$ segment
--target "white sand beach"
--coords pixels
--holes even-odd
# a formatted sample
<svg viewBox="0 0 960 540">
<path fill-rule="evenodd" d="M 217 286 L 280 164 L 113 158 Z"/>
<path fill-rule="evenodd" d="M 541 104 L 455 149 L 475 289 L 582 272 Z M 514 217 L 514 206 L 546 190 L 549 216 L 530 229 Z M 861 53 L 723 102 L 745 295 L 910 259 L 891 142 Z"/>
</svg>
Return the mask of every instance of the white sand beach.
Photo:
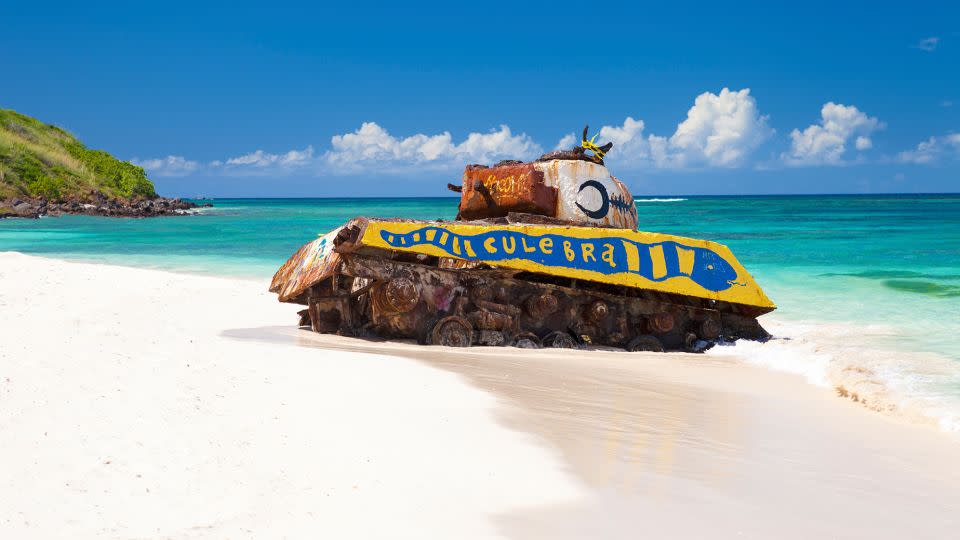
<svg viewBox="0 0 960 540">
<path fill-rule="evenodd" d="M 0 538 L 732 538 L 948 538 L 960 529 L 960 440 L 931 426 L 879 414 L 795 376 L 747 364 L 734 355 L 662 354 L 496 348 L 458 350 L 312 334 L 295 328 L 297 306 L 279 304 L 263 282 L 62 261 L 7 252 L 0 258 Z"/>
</svg>

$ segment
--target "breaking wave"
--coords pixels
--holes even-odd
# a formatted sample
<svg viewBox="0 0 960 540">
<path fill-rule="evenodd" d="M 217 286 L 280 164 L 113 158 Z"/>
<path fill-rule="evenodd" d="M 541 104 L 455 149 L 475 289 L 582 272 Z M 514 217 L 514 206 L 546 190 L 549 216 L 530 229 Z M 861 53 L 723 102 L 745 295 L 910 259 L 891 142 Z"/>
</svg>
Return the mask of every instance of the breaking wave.
<svg viewBox="0 0 960 540">
<path fill-rule="evenodd" d="M 802 375 L 810 384 L 833 389 L 839 397 L 851 400 L 874 411 L 918 422 L 936 424 L 944 431 L 960 435 L 960 363 L 942 354 L 884 349 L 873 344 L 896 336 L 895 329 L 882 325 L 862 325 L 839 323 L 796 322 L 764 318 L 764 325 L 774 338 L 765 343 L 741 341 L 734 345 L 714 347 L 708 354 L 741 358 L 749 363 L 780 371 Z"/>
</svg>

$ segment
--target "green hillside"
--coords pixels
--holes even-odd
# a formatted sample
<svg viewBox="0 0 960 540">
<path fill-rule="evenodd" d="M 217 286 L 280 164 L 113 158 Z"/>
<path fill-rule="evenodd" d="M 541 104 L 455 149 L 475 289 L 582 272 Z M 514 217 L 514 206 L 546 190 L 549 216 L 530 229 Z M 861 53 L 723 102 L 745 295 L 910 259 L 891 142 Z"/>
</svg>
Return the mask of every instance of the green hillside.
<svg viewBox="0 0 960 540">
<path fill-rule="evenodd" d="M 65 130 L 11 110 L 0 109 L 0 199 L 13 198 L 45 198 L 52 201 L 71 199 L 85 200 L 97 191 L 108 197 L 118 199 L 153 198 L 157 196 L 154 187 L 141 167 L 116 159 L 105 151 L 89 149 Z"/>
</svg>

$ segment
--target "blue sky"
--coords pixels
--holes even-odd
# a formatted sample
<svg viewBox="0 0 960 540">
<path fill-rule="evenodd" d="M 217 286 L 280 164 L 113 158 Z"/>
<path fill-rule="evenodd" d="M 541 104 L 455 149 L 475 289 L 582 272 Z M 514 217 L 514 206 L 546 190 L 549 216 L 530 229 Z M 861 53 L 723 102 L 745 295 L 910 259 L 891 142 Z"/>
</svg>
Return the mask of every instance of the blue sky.
<svg viewBox="0 0 960 540">
<path fill-rule="evenodd" d="M 535 157 L 587 123 L 616 144 L 607 165 L 638 194 L 960 192 L 960 8 L 949 2 L 914 2 L 891 8 L 884 3 L 693 3 L 413 3 L 378 6 L 372 3 L 309 4 L 180 3 L 93 5 L 24 2 L 3 8 L 4 31 L 0 32 L 0 104 L 67 128 L 91 146 L 143 164 L 163 195 L 189 196 L 395 196 L 444 195 L 446 182 L 456 180 L 466 162 Z"/>
</svg>

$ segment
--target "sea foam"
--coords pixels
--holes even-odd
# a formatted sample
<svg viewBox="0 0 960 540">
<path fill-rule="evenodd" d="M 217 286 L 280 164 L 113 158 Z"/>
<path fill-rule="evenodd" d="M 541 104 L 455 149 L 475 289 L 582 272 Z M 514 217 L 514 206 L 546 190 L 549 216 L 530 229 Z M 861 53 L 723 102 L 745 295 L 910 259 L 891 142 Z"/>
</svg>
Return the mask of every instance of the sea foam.
<svg viewBox="0 0 960 540">
<path fill-rule="evenodd" d="M 960 435 L 960 398 L 956 390 L 960 385 L 960 363 L 938 353 L 904 351 L 878 347 L 877 342 L 889 342 L 897 330 L 885 325 L 861 325 L 846 323 L 798 322 L 766 317 L 762 323 L 774 337 L 765 343 L 740 341 L 733 345 L 716 347 L 707 353 L 719 356 L 736 356 L 752 364 L 802 376 L 811 384 L 832 389 L 841 397 L 851 400 L 875 411 L 925 423 L 936 423 L 942 430 Z"/>
</svg>

